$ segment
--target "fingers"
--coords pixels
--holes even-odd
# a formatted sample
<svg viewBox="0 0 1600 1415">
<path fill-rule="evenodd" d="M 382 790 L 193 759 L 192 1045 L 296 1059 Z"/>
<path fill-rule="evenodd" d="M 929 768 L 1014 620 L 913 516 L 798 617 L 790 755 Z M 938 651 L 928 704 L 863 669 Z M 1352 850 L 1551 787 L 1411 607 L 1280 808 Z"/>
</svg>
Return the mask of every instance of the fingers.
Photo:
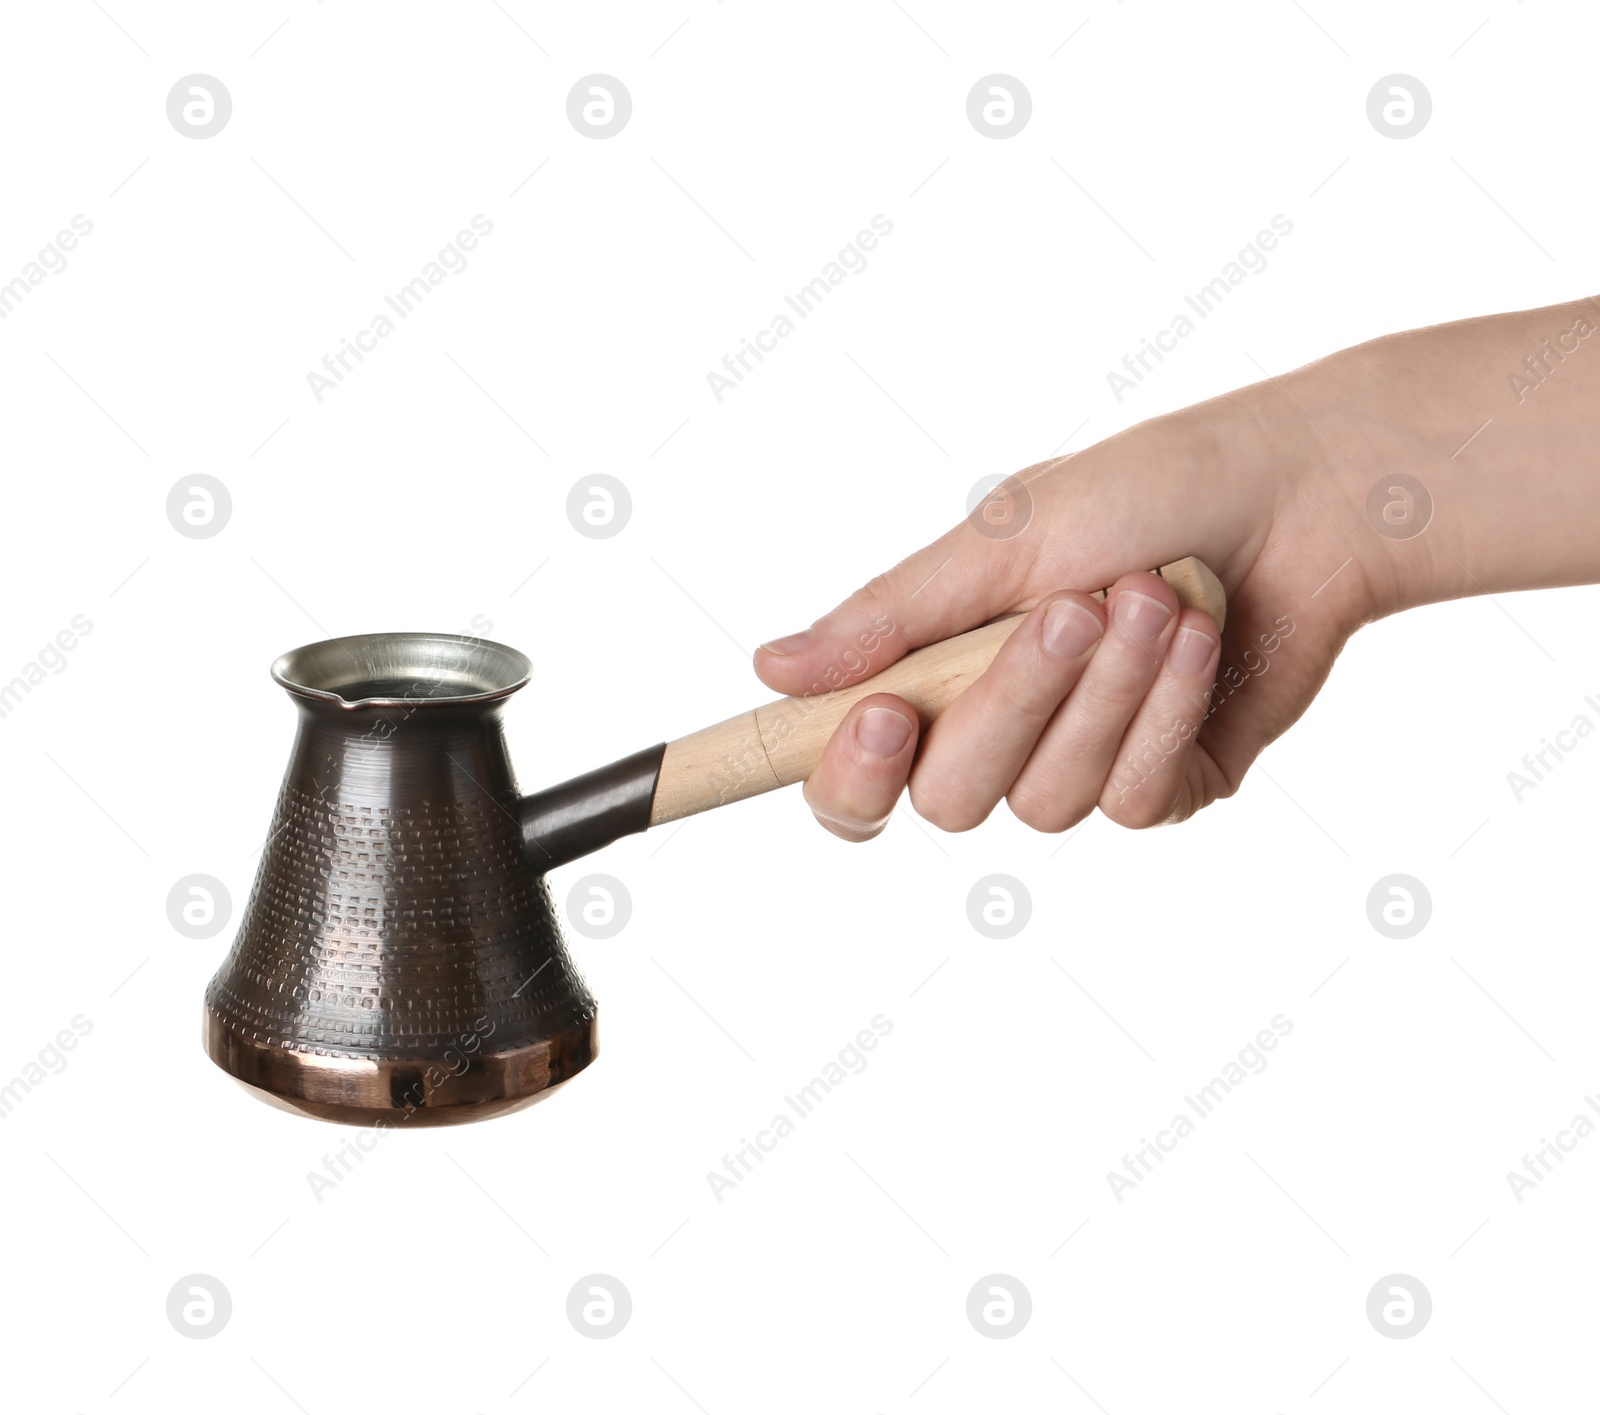
<svg viewBox="0 0 1600 1415">
<path fill-rule="evenodd" d="M 763 643 L 753 658 L 757 673 L 770 687 L 789 695 L 807 695 L 847 686 L 884 668 L 917 647 L 959 634 L 999 615 L 1019 602 L 1035 550 L 1036 536 L 996 535 L 979 530 L 971 518 L 863 587 L 807 629 Z"/>
<path fill-rule="evenodd" d="M 1105 815 L 1125 826 L 1143 828 L 1186 817 L 1204 804 L 1189 778 L 1195 738 L 1203 725 L 1220 655 L 1220 639 L 1214 622 L 1200 610 L 1184 610 L 1155 680 L 1125 732 L 1098 802 Z"/>
<path fill-rule="evenodd" d="M 1026 824 L 1043 831 L 1062 831 L 1086 817 L 1100 800 L 1125 734 L 1159 675 L 1179 627 L 1179 605 L 1174 591 L 1157 576 L 1143 572 L 1119 578 L 1106 599 L 1110 627 L 1068 698 L 1052 718 L 1006 796 L 1012 810 Z"/>
<path fill-rule="evenodd" d="M 818 765 L 804 786 L 805 797 L 820 823 L 840 838 L 855 842 L 871 839 L 882 831 L 907 780 L 916 752 L 919 725 L 916 713 L 905 701 L 888 694 L 873 694 L 855 705 L 832 735 Z"/>
<path fill-rule="evenodd" d="M 1205 792 L 1188 781 L 1195 736 L 1203 722 L 1220 652 L 1220 632 L 1205 612 L 1180 608 L 1175 592 L 1157 576 L 1140 572 L 1118 580 L 1102 608 L 1089 594 L 1068 590 L 1046 595 L 1005 643 L 991 665 L 928 729 L 919 754 L 916 711 L 899 698 L 879 693 L 858 702 L 836 730 L 804 792 L 820 823 L 844 839 L 863 842 L 881 832 L 907 782 L 918 813 L 946 831 L 975 828 L 1005 798 L 1022 822 L 1042 831 L 1067 830 L 1099 806 L 1122 825 L 1150 826 L 1197 809 Z"/>
<path fill-rule="evenodd" d="M 1046 597 L 1008 639 L 988 669 L 932 724 L 910 781 L 912 801 L 919 814 L 947 831 L 965 831 L 985 820 L 1028 762 L 1040 737 L 1085 670 L 1106 628 L 1106 613 L 1089 594 L 1067 590 Z"/>
</svg>

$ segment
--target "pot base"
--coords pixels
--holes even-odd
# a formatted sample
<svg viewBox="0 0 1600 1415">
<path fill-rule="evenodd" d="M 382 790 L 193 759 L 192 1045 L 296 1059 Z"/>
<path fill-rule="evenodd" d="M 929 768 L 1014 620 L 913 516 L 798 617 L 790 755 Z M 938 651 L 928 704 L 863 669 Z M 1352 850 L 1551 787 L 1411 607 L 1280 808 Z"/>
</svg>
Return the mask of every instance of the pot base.
<svg viewBox="0 0 1600 1415">
<path fill-rule="evenodd" d="M 535 1044 L 507 1051 L 477 1055 L 456 1063 L 319 1054 L 265 1045 L 240 1037 L 207 1005 L 203 1019 L 203 1045 L 210 1059 L 251 1093 L 276 1108 L 333 1123 L 417 1127 L 469 1123 L 523 1109 L 550 1095 L 592 1062 L 598 1052 L 597 1018 L 592 1015 L 565 1031 Z"/>
</svg>

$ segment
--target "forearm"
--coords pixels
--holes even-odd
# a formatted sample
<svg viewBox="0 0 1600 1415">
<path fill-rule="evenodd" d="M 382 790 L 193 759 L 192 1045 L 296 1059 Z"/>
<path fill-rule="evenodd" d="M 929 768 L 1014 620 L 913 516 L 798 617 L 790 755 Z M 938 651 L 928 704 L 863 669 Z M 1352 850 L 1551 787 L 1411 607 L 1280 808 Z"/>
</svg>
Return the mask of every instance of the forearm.
<svg viewBox="0 0 1600 1415">
<path fill-rule="evenodd" d="M 1350 513 L 1350 541 L 1374 589 L 1376 614 L 1465 595 L 1600 581 L 1600 300 L 1593 299 L 1396 334 L 1343 352 L 1257 389 L 1282 394 L 1281 417 L 1314 421 L 1324 469 Z"/>
</svg>

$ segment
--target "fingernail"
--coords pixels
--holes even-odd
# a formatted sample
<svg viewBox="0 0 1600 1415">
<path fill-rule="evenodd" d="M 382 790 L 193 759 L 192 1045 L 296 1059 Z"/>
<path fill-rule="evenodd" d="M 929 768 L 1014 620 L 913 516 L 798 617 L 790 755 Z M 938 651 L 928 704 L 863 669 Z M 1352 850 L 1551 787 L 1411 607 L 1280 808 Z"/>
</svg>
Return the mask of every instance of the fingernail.
<svg viewBox="0 0 1600 1415">
<path fill-rule="evenodd" d="M 791 655 L 801 652 L 810 645 L 814 637 L 813 631 L 807 630 L 762 644 L 762 648 L 771 653 L 779 655 Z"/>
<path fill-rule="evenodd" d="M 912 732 L 911 723 L 901 714 L 891 709 L 874 707 L 866 711 L 858 721 L 856 731 L 857 741 L 864 751 L 880 758 L 892 758 L 904 748 Z"/>
<path fill-rule="evenodd" d="M 1042 640 L 1045 650 L 1054 656 L 1069 659 L 1079 657 L 1100 639 L 1102 632 L 1101 620 L 1082 605 L 1070 600 L 1057 600 L 1050 604 L 1045 613 L 1042 631 Z"/>
<path fill-rule="evenodd" d="M 1216 640 L 1202 631 L 1185 628 L 1179 632 L 1170 652 L 1170 665 L 1173 672 L 1180 676 L 1197 676 L 1206 668 L 1216 647 Z"/>
<path fill-rule="evenodd" d="M 1126 591 L 1116 596 L 1110 615 L 1118 628 L 1129 640 L 1146 645 L 1159 638 L 1172 617 L 1171 611 L 1159 600 L 1136 592 Z"/>
</svg>

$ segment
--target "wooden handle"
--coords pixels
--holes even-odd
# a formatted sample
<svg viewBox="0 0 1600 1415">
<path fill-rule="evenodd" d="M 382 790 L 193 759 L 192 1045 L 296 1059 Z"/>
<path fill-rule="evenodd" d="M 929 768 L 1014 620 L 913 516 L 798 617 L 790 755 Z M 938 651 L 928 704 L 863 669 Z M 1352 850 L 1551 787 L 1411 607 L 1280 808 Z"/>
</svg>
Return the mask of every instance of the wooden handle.
<svg viewBox="0 0 1600 1415">
<path fill-rule="evenodd" d="M 913 652 L 860 683 L 828 693 L 780 699 L 667 744 L 660 768 L 650 818 L 651 827 L 805 780 L 816 767 L 825 744 L 853 704 L 878 692 L 899 695 L 917 711 L 924 730 L 985 670 L 1025 616 L 1015 615 Z M 1225 594 L 1215 575 L 1200 560 L 1190 557 L 1156 571 L 1172 586 L 1184 606 L 1206 611 L 1221 629 L 1225 616 Z"/>
</svg>

